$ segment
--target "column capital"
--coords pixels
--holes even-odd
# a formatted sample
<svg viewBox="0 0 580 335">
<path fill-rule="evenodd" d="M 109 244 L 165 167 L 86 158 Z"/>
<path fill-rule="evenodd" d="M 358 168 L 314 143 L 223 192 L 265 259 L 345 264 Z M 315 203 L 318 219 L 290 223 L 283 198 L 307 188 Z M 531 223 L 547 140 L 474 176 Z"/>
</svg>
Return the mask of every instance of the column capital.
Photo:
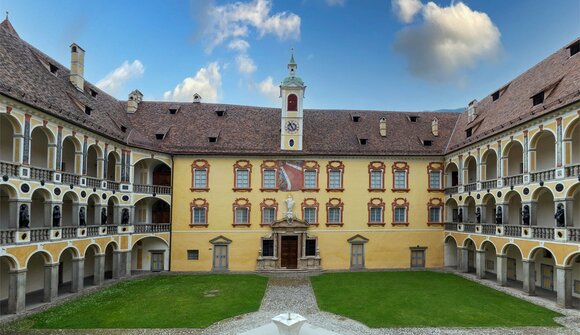
<svg viewBox="0 0 580 335">
<path fill-rule="evenodd" d="M 561 270 L 570 271 L 573 269 L 572 266 L 565 266 L 559 265 L 555 265 L 555 267 L 557 270 Z"/>
<path fill-rule="evenodd" d="M 21 269 L 16 269 L 10 270 L 9 269 L 8 274 L 14 274 L 25 273 L 27 272 L 27 268 L 23 268 Z"/>
<path fill-rule="evenodd" d="M 58 261 L 57 263 L 48 263 L 44 264 L 44 267 L 47 268 L 58 267 L 59 265 Z"/>
<path fill-rule="evenodd" d="M 535 263 L 535 259 L 522 259 L 523 264 L 524 263 L 528 263 L 532 264 Z"/>
<path fill-rule="evenodd" d="M 496 254 L 496 257 L 499 258 L 507 258 L 507 254 Z"/>
<path fill-rule="evenodd" d="M 83 257 L 73 257 L 72 260 L 74 262 L 84 261 L 86 259 Z"/>
</svg>

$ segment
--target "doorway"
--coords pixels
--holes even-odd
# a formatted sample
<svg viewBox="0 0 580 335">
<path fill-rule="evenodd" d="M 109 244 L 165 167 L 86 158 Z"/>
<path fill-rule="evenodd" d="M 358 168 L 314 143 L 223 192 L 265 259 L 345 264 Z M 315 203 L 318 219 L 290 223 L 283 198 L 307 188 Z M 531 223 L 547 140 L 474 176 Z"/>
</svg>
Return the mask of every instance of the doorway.
<svg viewBox="0 0 580 335">
<path fill-rule="evenodd" d="M 541 264 L 541 287 L 544 289 L 548 290 L 553 291 L 553 266 L 544 264 Z"/>
<path fill-rule="evenodd" d="M 162 250 L 161 252 L 155 251 L 151 251 L 151 271 L 154 272 L 159 272 L 164 270 L 164 253 Z"/>
<path fill-rule="evenodd" d="M 213 270 L 216 271 L 226 271 L 228 268 L 228 249 L 227 251 L 228 246 L 226 245 L 214 245 L 214 255 Z"/>
<path fill-rule="evenodd" d="M 281 236 L 281 267 L 288 269 L 297 269 L 298 247 L 298 236 Z"/>
</svg>

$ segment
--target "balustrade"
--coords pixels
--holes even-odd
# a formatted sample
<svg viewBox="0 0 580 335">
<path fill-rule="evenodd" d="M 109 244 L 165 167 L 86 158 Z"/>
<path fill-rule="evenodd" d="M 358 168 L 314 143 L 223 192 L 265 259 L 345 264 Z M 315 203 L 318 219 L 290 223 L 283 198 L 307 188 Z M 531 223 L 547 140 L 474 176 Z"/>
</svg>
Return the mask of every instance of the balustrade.
<svg viewBox="0 0 580 335">
<path fill-rule="evenodd" d="M 98 236 L 99 234 L 99 226 L 97 225 L 86 226 L 87 230 L 87 236 L 89 237 Z"/>
<path fill-rule="evenodd" d="M 160 224 L 135 224 L 134 227 L 134 232 L 137 233 L 154 233 L 169 232 L 170 230 L 170 226 L 172 226 L 168 223 L 162 223 Z"/>
<path fill-rule="evenodd" d="M 107 188 L 108 190 L 119 191 L 120 187 L 120 183 L 112 181 L 107 181 Z"/>
<path fill-rule="evenodd" d="M 522 226 L 508 225 L 504 225 L 504 236 L 515 237 L 521 237 L 522 235 Z"/>
<path fill-rule="evenodd" d="M 77 237 L 77 228 L 75 227 L 66 227 L 62 228 L 62 238 L 65 239 L 72 239 Z"/>
<path fill-rule="evenodd" d="M 16 229 L 11 229 L 9 230 L 0 230 L 0 245 L 12 244 L 15 243 L 16 231 Z"/>
<path fill-rule="evenodd" d="M 69 184 L 79 185 L 80 183 L 80 176 L 74 174 L 68 173 L 63 172 L 62 174 L 61 172 L 61 180 L 63 184 L 64 184 L 71 185 Z"/>
<path fill-rule="evenodd" d="M 464 232 L 472 233 L 476 233 L 475 232 L 476 225 L 474 224 L 469 223 L 465 223 L 464 225 L 463 223 L 464 228 Z"/>
<path fill-rule="evenodd" d="M 503 182 L 504 186 L 514 186 L 523 184 L 523 175 L 519 174 L 521 175 L 517 175 L 505 177 L 503 178 Z"/>
<path fill-rule="evenodd" d="M 532 230 L 532 236 L 533 238 L 542 239 L 553 240 L 555 235 L 555 228 L 545 227 L 533 227 Z"/>
<path fill-rule="evenodd" d="M 43 181 L 41 180 L 48 181 L 52 181 L 53 177 L 54 171 L 46 169 L 34 167 L 30 167 L 30 178 L 36 180 Z"/>
<path fill-rule="evenodd" d="M 456 223 L 445 223 L 445 230 L 456 231 L 457 231 L 457 228 L 458 224 Z"/>
<path fill-rule="evenodd" d="M 29 232 L 30 232 L 30 241 L 34 243 L 35 242 L 41 242 L 46 241 L 50 239 L 50 228 L 31 228 Z"/>
<path fill-rule="evenodd" d="M 567 177 L 575 177 L 580 176 L 580 165 L 575 165 L 571 166 L 567 166 L 565 169 L 566 178 Z"/>
<path fill-rule="evenodd" d="M 535 172 L 530 174 L 530 178 L 531 182 L 536 182 L 552 180 L 556 178 L 556 176 L 555 169 L 552 169 L 548 170 Z"/>
<path fill-rule="evenodd" d="M 13 163 L 0 161 L 0 175 L 17 176 L 18 176 L 18 165 Z"/>
<path fill-rule="evenodd" d="M 153 185 L 134 184 L 133 187 L 133 191 L 137 193 L 156 194 L 170 194 L 171 192 L 171 186 Z"/>
<path fill-rule="evenodd" d="M 496 233 L 496 225 L 494 224 L 483 224 L 481 225 L 482 229 L 482 234 L 491 235 L 495 235 Z"/>
<path fill-rule="evenodd" d="M 451 186 L 453 187 L 449 187 L 445 188 L 445 194 L 448 195 L 458 193 L 458 186 Z"/>
<path fill-rule="evenodd" d="M 465 186 L 465 192 L 467 192 L 476 191 L 477 189 L 477 183 L 471 183 L 466 185 Z"/>
<path fill-rule="evenodd" d="M 96 178 L 90 177 L 86 177 L 86 183 L 87 187 L 98 188 L 102 187 L 101 186 L 101 180 Z"/>
<path fill-rule="evenodd" d="M 486 190 L 496 188 L 497 184 L 497 180 L 495 179 L 491 180 L 487 180 L 482 182 L 482 189 Z"/>
</svg>

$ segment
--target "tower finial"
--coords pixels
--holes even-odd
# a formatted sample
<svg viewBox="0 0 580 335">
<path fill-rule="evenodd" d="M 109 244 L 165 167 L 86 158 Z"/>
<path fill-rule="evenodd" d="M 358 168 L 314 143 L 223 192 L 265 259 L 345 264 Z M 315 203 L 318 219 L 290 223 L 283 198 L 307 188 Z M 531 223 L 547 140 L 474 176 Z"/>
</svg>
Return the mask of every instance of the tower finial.
<svg viewBox="0 0 580 335">
<path fill-rule="evenodd" d="M 7 9 L 6 14 L 6 20 L 10 19 L 9 18 L 9 12 Z"/>
<path fill-rule="evenodd" d="M 291 58 L 289 64 L 290 65 L 294 65 L 296 64 L 294 58 L 294 48 L 291 48 Z"/>
</svg>

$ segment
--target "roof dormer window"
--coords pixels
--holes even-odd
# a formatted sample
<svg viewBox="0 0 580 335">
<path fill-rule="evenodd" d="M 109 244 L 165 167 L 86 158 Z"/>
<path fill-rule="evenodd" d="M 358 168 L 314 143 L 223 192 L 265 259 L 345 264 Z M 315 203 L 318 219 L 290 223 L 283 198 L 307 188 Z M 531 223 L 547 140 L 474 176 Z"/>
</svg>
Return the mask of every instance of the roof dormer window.
<svg viewBox="0 0 580 335">
<path fill-rule="evenodd" d="M 215 111 L 217 116 L 219 117 L 223 117 L 225 115 L 225 111 L 223 110 L 217 110 Z"/>
<path fill-rule="evenodd" d="M 99 93 L 92 89 L 89 89 L 89 94 L 94 98 L 96 98 L 98 94 Z"/>
<path fill-rule="evenodd" d="M 169 111 L 170 114 L 175 115 L 177 113 L 177 109 L 175 108 L 170 108 Z"/>
<path fill-rule="evenodd" d="M 492 97 L 492 101 L 495 101 L 499 99 L 500 95 L 500 91 L 499 90 L 495 92 L 490 96 Z"/>
<path fill-rule="evenodd" d="M 364 138 L 359 138 L 359 141 L 360 145 L 367 145 L 368 141 L 368 139 Z"/>
<path fill-rule="evenodd" d="M 85 114 L 90 115 L 91 115 L 92 110 L 93 109 L 88 106 L 85 106 L 84 108 Z"/>
<path fill-rule="evenodd" d="M 432 146 L 433 142 L 432 140 L 424 140 L 422 141 L 424 146 Z"/>
<path fill-rule="evenodd" d="M 127 131 L 127 127 L 122 125 L 120 128 L 122 132 L 126 132 Z"/>
<path fill-rule="evenodd" d="M 209 144 L 210 143 L 216 143 L 217 141 L 217 137 L 208 137 Z"/>
<path fill-rule="evenodd" d="M 573 44 L 568 47 L 568 48 L 570 52 L 570 57 L 574 56 L 576 54 L 580 51 L 580 40 L 573 43 Z"/>
<path fill-rule="evenodd" d="M 418 121 L 418 116 L 410 116 L 408 117 L 409 121 L 414 123 Z"/>
<path fill-rule="evenodd" d="M 56 75 L 58 70 L 58 67 L 51 63 L 49 63 L 49 69 L 52 74 Z"/>
<path fill-rule="evenodd" d="M 361 116 L 359 115 L 351 115 L 352 121 L 357 123 L 360 122 Z"/>
<path fill-rule="evenodd" d="M 466 132 L 466 137 L 468 138 L 472 136 L 472 128 L 467 128 L 465 132 Z"/>
<path fill-rule="evenodd" d="M 541 104 L 544 102 L 544 91 L 542 91 L 531 97 L 533 105 L 534 106 Z"/>
<path fill-rule="evenodd" d="M 159 140 L 163 140 L 165 136 L 165 133 L 158 133 L 156 134 L 155 135 L 156 139 Z"/>
</svg>

